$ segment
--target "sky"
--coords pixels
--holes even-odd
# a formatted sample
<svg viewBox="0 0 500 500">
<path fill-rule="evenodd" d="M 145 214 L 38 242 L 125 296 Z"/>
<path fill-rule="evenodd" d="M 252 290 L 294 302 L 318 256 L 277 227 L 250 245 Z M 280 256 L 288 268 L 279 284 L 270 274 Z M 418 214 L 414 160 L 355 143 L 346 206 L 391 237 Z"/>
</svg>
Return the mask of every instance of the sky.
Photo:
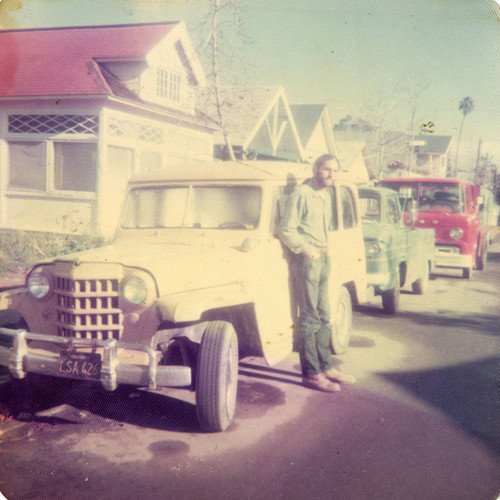
<svg viewBox="0 0 500 500">
<path fill-rule="evenodd" d="M 464 97 L 471 96 L 476 107 L 464 120 L 459 160 L 462 169 L 473 168 L 480 140 L 482 153 L 489 153 L 500 166 L 500 8 L 496 0 L 233 0 L 240 6 L 234 23 L 245 31 L 244 39 L 230 27 L 223 27 L 228 45 L 238 50 L 241 57 L 240 61 L 228 60 L 222 72 L 222 84 L 241 82 L 244 71 L 246 85 L 282 86 L 290 104 L 327 104 L 333 124 L 348 115 L 373 120 L 386 116 L 386 127 L 404 131 L 410 127 L 412 111 L 415 112 L 415 126 L 431 123 L 435 134 L 458 136 L 463 114 L 457 107 Z M 209 0 L 0 0 L 0 27 L 4 29 L 171 21 L 184 20 L 196 48 L 207 37 L 203 24 L 208 11 Z M 210 71 L 200 52 L 205 72 Z M 392 110 L 384 115 L 382 110 Z"/>
</svg>

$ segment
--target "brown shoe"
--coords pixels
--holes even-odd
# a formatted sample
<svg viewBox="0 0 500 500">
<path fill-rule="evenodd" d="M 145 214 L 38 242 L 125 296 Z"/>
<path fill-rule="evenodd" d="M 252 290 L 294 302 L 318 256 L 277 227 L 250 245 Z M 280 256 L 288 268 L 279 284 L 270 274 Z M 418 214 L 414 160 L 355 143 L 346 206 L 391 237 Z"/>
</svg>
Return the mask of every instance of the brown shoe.
<svg viewBox="0 0 500 500">
<path fill-rule="evenodd" d="M 353 375 L 343 373 L 333 367 L 326 371 L 322 373 L 326 378 L 335 382 L 350 384 L 353 384 L 357 381 Z"/>
<path fill-rule="evenodd" d="M 329 381 L 323 373 L 316 374 L 307 376 L 303 376 L 302 382 L 304 386 L 321 391 L 326 392 L 336 392 L 341 389 L 339 384 Z"/>
</svg>

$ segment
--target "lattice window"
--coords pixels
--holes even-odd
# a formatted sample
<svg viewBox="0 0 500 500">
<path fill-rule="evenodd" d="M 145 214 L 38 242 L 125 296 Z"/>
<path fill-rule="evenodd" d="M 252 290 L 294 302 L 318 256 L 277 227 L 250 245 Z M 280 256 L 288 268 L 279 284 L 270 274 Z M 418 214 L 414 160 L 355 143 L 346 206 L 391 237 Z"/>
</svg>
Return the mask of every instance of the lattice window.
<svg viewBox="0 0 500 500">
<path fill-rule="evenodd" d="M 179 102 L 180 100 L 180 90 L 181 80 L 180 73 L 176 72 L 168 71 L 161 68 L 157 68 L 157 83 L 156 92 L 158 96 L 171 100 Z"/>
<path fill-rule="evenodd" d="M 8 132 L 13 133 L 44 134 L 58 134 L 62 133 L 69 134 L 81 134 L 96 135 L 98 132 L 98 117 L 93 115 L 9 115 L 8 120 Z"/>
<path fill-rule="evenodd" d="M 127 120 L 110 117 L 108 123 L 108 132 L 112 135 L 134 140 L 159 144 L 163 144 L 163 132 L 161 128 L 151 126 L 145 123 L 133 122 Z"/>
</svg>

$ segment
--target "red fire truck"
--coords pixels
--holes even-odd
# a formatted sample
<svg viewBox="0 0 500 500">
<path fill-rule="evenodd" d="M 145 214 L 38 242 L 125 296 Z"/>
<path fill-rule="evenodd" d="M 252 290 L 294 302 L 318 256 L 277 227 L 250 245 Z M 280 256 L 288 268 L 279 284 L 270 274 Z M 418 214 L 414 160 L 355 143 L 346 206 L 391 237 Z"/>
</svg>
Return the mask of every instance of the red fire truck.
<svg viewBox="0 0 500 500">
<path fill-rule="evenodd" d="M 405 213 L 405 224 L 416 227 L 435 228 L 435 262 L 436 266 L 462 269 L 463 277 L 467 279 L 471 277 L 473 268 L 481 270 L 485 267 L 487 255 L 488 237 L 486 229 L 482 229 L 480 219 L 480 208 L 482 204 L 479 185 L 475 185 L 463 180 L 447 178 L 394 178 L 381 180 L 378 184 L 398 191 L 402 207 Z"/>
</svg>

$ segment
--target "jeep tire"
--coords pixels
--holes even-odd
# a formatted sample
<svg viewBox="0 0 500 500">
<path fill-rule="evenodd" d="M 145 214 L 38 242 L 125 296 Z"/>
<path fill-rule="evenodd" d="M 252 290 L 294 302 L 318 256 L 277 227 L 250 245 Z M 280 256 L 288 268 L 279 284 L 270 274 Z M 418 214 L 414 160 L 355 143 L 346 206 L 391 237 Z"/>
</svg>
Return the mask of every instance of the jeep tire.
<svg viewBox="0 0 500 500">
<path fill-rule="evenodd" d="M 225 430 L 231 422 L 235 412 L 238 377 L 238 342 L 236 333 L 230 323 L 222 321 L 209 322 L 203 335 L 198 354 L 196 376 L 196 410 L 199 423 L 203 431 L 216 432 Z"/>
<path fill-rule="evenodd" d="M 331 329 L 331 349 L 334 354 L 340 354 L 346 352 L 348 348 L 350 340 L 352 328 L 352 302 L 349 292 L 345 286 L 342 286 L 338 298 Z"/>
</svg>

